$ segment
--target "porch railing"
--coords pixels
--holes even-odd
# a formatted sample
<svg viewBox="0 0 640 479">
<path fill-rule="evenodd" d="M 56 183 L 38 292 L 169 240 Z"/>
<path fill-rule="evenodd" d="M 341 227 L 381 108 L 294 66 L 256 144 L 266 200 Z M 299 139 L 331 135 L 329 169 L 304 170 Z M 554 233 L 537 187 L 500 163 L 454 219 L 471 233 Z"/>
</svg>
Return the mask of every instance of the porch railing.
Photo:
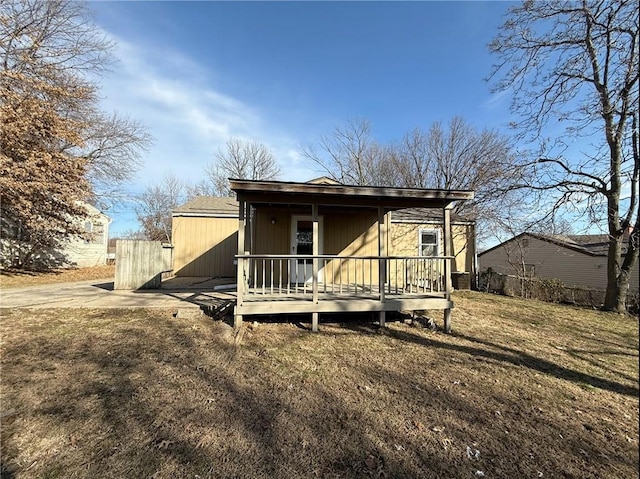
<svg viewBox="0 0 640 479">
<path fill-rule="evenodd" d="M 309 298 L 344 296 L 369 297 L 383 299 L 387 295 L 410 295 L 436 293 L 447 293 L 446 275 L 450 273 L 451 256 L 426 257 L 422 256 L 388 256 L 294 255 L 263 255 L 247 254 L 236 256 L 239 266 L 238 286 L 239 300 L 250 300 L 268 296 L 275 296 Z M 317 280 L 314 282 L 314 259 L 317 265 Z M 385 277 L 381 285 L 380 277 Z"/>
</svg>

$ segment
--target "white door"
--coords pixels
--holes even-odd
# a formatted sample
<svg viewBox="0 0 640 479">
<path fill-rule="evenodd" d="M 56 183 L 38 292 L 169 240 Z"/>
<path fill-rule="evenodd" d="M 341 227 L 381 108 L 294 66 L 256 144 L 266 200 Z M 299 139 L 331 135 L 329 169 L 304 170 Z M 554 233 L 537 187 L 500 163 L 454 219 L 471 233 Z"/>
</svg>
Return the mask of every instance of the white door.
<svg viewBox="0 0 640 479">
<path fill-rule="evenodd" d="M 313 255 L 313 223 L 310 216 L 292 216 L 291 227 L 291 254 L 298 255 Z M 290 262 L 290 283 L 295 284 L 312 283 L 313 267 L 312 259 L 297 259 Z M 319 218 L 319 238 L 322 238 L 322 218 Z M 322 254 L 322 241 L 320 241 L 318 247 L 319 254 Z M 322 264 L 318 265 L 321 269 Z M 321 276 L 319 275 L 319 281 Z"/>
</svg>

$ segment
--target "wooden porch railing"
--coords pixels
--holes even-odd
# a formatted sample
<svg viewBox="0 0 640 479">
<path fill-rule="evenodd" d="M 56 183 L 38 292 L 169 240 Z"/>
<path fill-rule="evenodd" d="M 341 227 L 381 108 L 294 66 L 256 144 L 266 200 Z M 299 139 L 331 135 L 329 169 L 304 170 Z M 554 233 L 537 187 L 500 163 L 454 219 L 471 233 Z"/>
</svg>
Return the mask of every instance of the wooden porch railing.
<svg viewBox="0 0 640 479">
<path fill-rule="evenodd" d="M 268 296 L 277 297 L 301 297 L 318 298 L 319 293 L 328 299 L 341 295 L 384 300 L 385 295 L 411 295 L 437 293 L 448 293 L 446 277 L 451 271 L 450 266 L 451 256 L 426 257 L 422 256 L 384 256 L 296 255 L 263 255 L 248 254 L 236 256 L 239 264 L 238 291 L 240 301 L 257 299 Z M 313 276 L 314 260 L 317 264 L 317 278 Z M 383 274 L 385 278 L 381 285 L 380 278 Z"/>
</svg>

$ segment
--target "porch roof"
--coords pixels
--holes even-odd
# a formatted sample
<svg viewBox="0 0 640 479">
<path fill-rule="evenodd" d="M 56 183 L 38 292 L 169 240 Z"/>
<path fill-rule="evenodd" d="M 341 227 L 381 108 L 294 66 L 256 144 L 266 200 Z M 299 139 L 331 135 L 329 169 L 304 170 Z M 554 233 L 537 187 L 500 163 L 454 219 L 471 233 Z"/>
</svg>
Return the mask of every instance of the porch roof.
<svg viewBox="0 0 640 479">
<path fill-rule="evenodd" d="M 237 193 L 239 199 L 254 204 L 286 204 L 309 205 L 314 204 L 323 205 L 370 207 L 382 207 L 390 210 L 413 207 L 444 208 L 456 201 L 473 199 L 474 195 L 473 191 L 432 189 L 404 188 L 320 184 L 293 182 L 230 179 L 231 190 Z"/>
</svg>

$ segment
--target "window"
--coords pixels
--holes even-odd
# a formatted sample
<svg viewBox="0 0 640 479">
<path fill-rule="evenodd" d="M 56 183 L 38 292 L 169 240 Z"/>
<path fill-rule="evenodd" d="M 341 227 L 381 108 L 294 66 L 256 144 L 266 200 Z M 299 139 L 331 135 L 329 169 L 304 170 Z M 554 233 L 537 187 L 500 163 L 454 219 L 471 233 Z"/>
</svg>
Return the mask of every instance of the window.
<svg viewBox="0 0 640 479">
<path fill-rule="evenodd" d="M 93 228 L 92 234 L 91 243 L 96 244 L 104 244 L 104 225 L 100 224 L 93 224 Z"/>
<path fill-rule="evenodd" d="M 88 244 L 104 244 L 104 225 L 98 222 L 86 221 L 84 224 L 84 228 L 85 232 L 84 237 L 84 242 Z"/>
<path fill-rule="evenodd" d="M 419 256 L 439 256 L 439 240 L 440 232 L 437 230 L 431 230 L 421 229 L 419 233 Z"/>
</svg>

